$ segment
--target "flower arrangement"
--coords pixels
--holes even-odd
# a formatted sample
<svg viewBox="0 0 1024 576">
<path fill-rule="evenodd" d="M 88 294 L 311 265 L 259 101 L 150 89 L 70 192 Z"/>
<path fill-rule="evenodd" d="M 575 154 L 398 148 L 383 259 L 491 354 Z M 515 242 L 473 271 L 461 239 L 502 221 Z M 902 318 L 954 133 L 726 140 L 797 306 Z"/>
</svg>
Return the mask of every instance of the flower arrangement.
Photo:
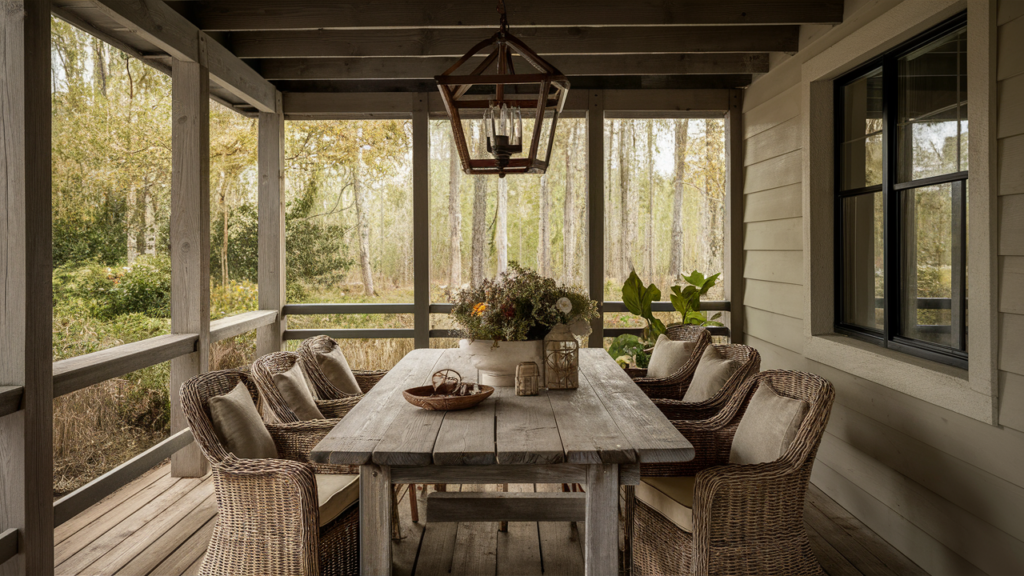
<svg viewBox="0 0 1024 576">
<path fill-rule="evenodd" d="M 543 276 L 512 261 L 507 271 L 494 280 L 485 280 L 478 288 L 467 288 L 453 292 L 450 296 L 454 305 L 450 315 L 470 340 L 521 341 L 543 339 L 554 325 L 568 324 L 575 335 L 582 337 L 589 334 L 589 321 L 598 316 L 598 303 L 592 300 L 579 288 L 560 286 L 552 279 Z"/>
</svg>

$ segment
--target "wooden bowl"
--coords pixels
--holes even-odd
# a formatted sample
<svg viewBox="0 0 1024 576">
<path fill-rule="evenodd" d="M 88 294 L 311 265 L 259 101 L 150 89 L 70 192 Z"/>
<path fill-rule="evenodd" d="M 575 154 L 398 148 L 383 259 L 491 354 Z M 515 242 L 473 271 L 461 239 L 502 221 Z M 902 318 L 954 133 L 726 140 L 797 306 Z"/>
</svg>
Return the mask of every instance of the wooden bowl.
<svg viewBox="0 0 1024 576">
<path fill-rule="evenodd" d="M 454 387 L 449 385 L 443 385 L 439 387 L 438 394 L 430 396 L 435 393 L 433 386 L 422 386 L 404 390 L 403 395 L 406 400 L 412 404 L 427 410 L 446 410 L 451 411 L 471 408 L 479 404 L 494 392 L 494 387 L 480 385 L 481 392 L 473 395 L 453 397 L 442 395 L 447 393 Z"/>
</svg>

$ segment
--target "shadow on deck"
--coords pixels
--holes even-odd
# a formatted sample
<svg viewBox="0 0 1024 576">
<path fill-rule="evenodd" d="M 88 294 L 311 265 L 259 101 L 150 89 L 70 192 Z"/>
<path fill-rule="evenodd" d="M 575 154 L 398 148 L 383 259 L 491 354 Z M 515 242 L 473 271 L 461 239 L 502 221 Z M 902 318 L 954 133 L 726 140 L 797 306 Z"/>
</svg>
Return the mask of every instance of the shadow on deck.
<svg viewBox="0 0 1024 576">
<path fill-rule="evenodd" d="M 169 476 L 169 464 L 161 465 L 57 528 L 55 532 L 56 573 L 60 575 L 146 575 L 173 576 L 198 573 L 214 524 L 217 511 L 212 479 L 174 479 Z M 583 574 L 583 560 L 579 530 L 569 523 L 511 523 L 507 533 L 498 533 L 498 523 L 412 523 L 407 502 L 408 492 L 404 487 L 399 509 L 403 539 L 393 544 L 395 576 L 461 574 L 470 575 Z M 886 575 L 923 575 L 927 574 L 812 485 L 805 509 L 805 520 L 815 552 L 829 576 Z M 558 485 L 511 485 L 511 491 L 558 490 Z M 494 487 L 465 486 L 465 490 L 486 490 Z M 425 510 L 424 496 L 419 494 L 420 511 Z M 448 485 L 448 492 L 461 489 L 456 485 Z"/>
</svg>

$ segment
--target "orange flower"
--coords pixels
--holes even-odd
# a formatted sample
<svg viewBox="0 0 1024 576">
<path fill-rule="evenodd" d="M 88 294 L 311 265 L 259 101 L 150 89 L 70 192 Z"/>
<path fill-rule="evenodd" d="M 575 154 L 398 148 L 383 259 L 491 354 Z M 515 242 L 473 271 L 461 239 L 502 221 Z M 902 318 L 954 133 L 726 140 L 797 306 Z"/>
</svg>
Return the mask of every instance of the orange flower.
<svg viewBox="0 0 1024 576">
<path fill-rule="evenodd" d="M 486 303 L 481 302 L 475 305 L 472 311 L 472 316 L 482 316 L 485 311 L 487 307 Z"/>
</svg>

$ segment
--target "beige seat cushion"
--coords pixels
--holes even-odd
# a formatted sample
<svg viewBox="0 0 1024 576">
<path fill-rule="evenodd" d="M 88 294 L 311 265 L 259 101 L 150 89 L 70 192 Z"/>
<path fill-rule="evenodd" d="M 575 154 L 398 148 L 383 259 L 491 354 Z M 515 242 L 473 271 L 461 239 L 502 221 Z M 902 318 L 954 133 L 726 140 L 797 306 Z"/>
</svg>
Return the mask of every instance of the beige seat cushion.
<svg viewBox="0 0 1024 576">
<path fill-rule="evenodd" d="M 662 334 L 658 338 L 651 356 L 647 371 L 647 377 L 659 379 L 669 377 L 683 367 L 689 360 L 697 343 L 693 341 L 675 341 Z"/>
<path fill-rule="evenodd" d="M 692 533 L 693 529 L 692 514 L 695 476 L 685 477 L 643 477 L 635 492 L 636 498 L 643 502 L 683 530 Z"/>
<path fill-rule="evenodd" d="M 309 387 L 298 363 L 295 363 L 289 370 L 273 375 L 273 381 L 287 404 L 300 420 L 306 421 L 310 420 L 323 419 L 324 417 L 316 405 Z"/>
<path fill-rule="evenodd" d="M 344 354 L 338 346 L 334 346 L 330 352 L 326 353 L 318 353 L 316 357 L 321 370 L 329 381 L 340 391 L 346 394 L 353 395 L 360 395 L 362 392 L 350 367 Z"/>
<path fill-rule="evenodd" d="M 339 517 L 342 513 L 359 499 L 359 474 L 316 474 L 315 479 L 317 490 L 319 514 L 319 524 L 321 528 Z"/>
<path fill-rule="evenodd" d="M 694 375 L 683 399 L 686 402 L 701 402 L 711 399 L 719 393 L 729 379 L 743 364 L 739 361 L 727 359 L 713 346 L 708 346 L 703 353 L 695 370 Z"/>
<path fill-rule="evenodd" d="M 251 459 L 262 458 L 278 458 L 278 453 L 273 440 L 259 414 L 247 388 L 243 383 L 239 383 L 236 387 L 226 394 L 210 398 L 208 402 L 213 428 L 224 448 L 239 458 Z"/>
<path fill-rule="evenodd" d="M 731 446 L 730 462 L 736 464 L 757 464 L 778 460 L 788 449 L 795 438 L 804 419 L 809 410 L 809 403 L 779 395 L 766 383 L 761 383 L 754 393 L 739 424 Z"/>
</svg>

